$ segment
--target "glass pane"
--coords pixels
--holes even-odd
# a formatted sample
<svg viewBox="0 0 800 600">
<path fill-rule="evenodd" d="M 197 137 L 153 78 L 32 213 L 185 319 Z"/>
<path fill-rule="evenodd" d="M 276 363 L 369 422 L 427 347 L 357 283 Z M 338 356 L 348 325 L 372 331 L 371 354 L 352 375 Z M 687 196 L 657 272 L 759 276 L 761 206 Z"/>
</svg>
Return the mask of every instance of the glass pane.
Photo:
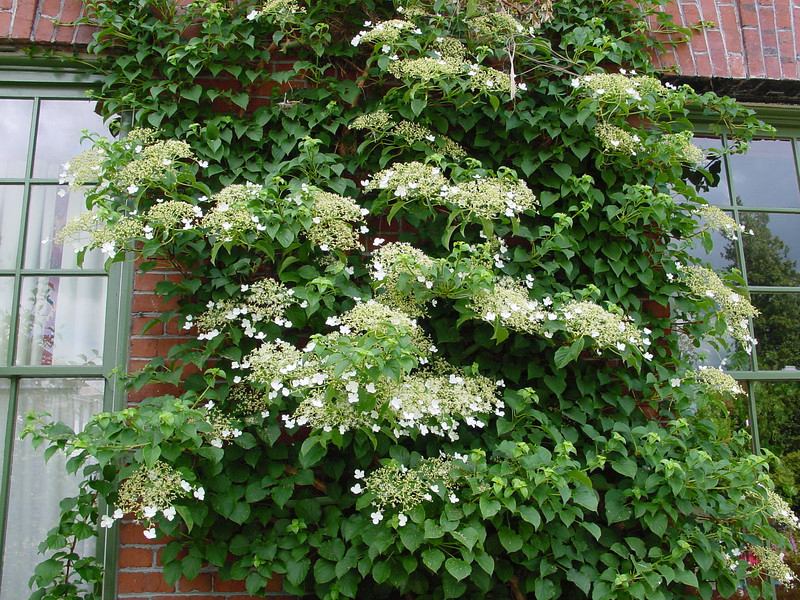
<svg viewBox="0 0 800 600">
<path fill-rule="evenodd" d="M 756 348 L 758 367 L 763 370 L 800 369 L 800 293 L 752 293 L 752 301 L 762 314 L 754 320 L 754 330 L 758 344 Z"/>
<path fill-rule="evenodd" d="M 788 382 L 756 382 L 752 384 L 755 395 L 756 409 L 761 446 L 775 452 L 782 463 L 774 466 L 772 476 L 778 491 L 796 508 L 800 503 L 800 466 L 800 381 Z"/>
<path fill-rule="evenodd" d="M 725 271 L 734 268 L 739 268 L 738 251 L 738 241 L 734 241 L 727 238 L 717 231 L 711 231 L 711 236 L 713 244 L 711 251 L 706 251 L 702 243 L 700 238 L 694 239 L 690 253 L 694 256 L 703 260 L 712 265 L 715 271 Z M 732 214 L 726 211 L 727 215 L 732 217 Z"/>
<path fill-rule="evenodd" d="M 75 251 L 82 246 L 81 240 L 68 240 L 63 243 L 56 242 L 59 233 L 69 221 L 86 212 L 83 194 L 77 190 L 70 190 L 68 186 L 40 186 L 32 186 L 28 212 L 24 267 L 28 268 L 51 269 L 77 268 Z M 84 268 L 102 269 L 104 261 L 101 253 L 97 250 L 87 253 L 83 264 Z"/>
<path fill-rule="evenodd" d="M 0 141 L 0 178 L 24 178 L 26 174 L 27 151 L 29 144 L 30 129 L 33 106 L 33 100 L 27 99 L 0 99 Z"/>
<path fill-rule="evenodd" d="M 21 292 L 16 364 L 21 365 L 102 365 L 106 287 L 108 279 L 104 276 L 90 277 L 71 277 L 41 276 L 23 278 Z"/>
<path fill-rule="evenodd" d="M 740 221 L 748 233 L 743 235 L 744 251 L 749 285 L 778 286 L 800 286 L 800 274 L 798 270 L 798 261 L 800 261 L 800 215 L 787 214 L 740 212 Z M 752 230 L 753 234 L 748 234 Z"/>
<path fill-rule="evenodd" d="M 34 177 L 57 179 L 62 170 L 61 166 L 90 145 L 86 142 L 81 142 L 82 130 L 87 129 L 93 133 L 107 134 L 107 129 L 103 124 L 102 118 L 94 112 L 95 103 L 87 100 L 42 100 L 40 105 L 33 173 Z"/>
<path fill-rule="evenodd" d="M 8 354 L 9 340 L 11 333 L 11 324 L 13 300 L 14 277 L 0 277 L 0 365 L 8 365 Z"/>
<path fill-rule="evenodd" d="M 18 251 L 18 244 L 22 223 L 23 194 L 24 188 L 20 185 L 0 185 L 0 269 L 11 269 L 15 268 Z"/>
<path fill-rule="evenodd" d="M 730 200 L 726 169 L 723 157 L 708 153 L 704 168 L 711 174 L 712 178 L 711 182 L 696 174 L 692 176 L 691 180 L 700 195 L 706 199 L 709 203 L 721 206 L 730 206 Z M 721 150 L 723 143 L 719 138 L 704 137 L 700 136 L 693 139 L 693 143 L 703 149 L 714 149 Z"/>
<path fill-rule="evenodd" d="M 791 208 L 800 208 L 800 193 L 791 141 L 785 140 L 757 140 L 752 142 L 747 153 L 728 156 L 731 166 L 736 204 L 747 206 Z"/>
<path fill-rule="evenodd" d="M 59 514 L 58 503 L 63 497 L 76 494 L 78 480 L 65 474 L 65 455 L 58 453 L 45 464 L 43 457 L 43 448 L 34 450 L 29 440 L 16 439 L 13 447 L 5 548 L 2 563 L 2 587 L 0 591 L 0 600 L 20 600 L 29 596 L 27 583 L 36 565 L 44 559 L 37 553 L 37 547 L 49 530 L 57 524 Z M 64 422 L 74 429 L 81 429 L 92 415 L 103 408 L 103 380 L 59 379 L 22 379 L 19 385 L 16 431 L 21 433 L 26 413 L 32 411 L 49 413 L 53 419 Z M 87 540 L 76 550 L 83 554 L 94 554 L 94 540 Z"/>
</svg>

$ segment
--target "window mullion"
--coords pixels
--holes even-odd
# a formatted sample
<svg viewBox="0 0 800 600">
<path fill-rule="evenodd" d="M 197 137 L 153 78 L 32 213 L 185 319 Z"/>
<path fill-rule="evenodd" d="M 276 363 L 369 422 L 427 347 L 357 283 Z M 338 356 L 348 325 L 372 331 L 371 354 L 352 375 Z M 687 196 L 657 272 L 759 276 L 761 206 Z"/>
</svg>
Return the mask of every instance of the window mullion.
<svg viewBox="0 0 800 600">
<path fill-rule="evenodd" d="M 4 444 L 3 463 L 0 467 L 0 565 L 4 554 L 7 519 L 8 498 L 10 490 L 11 464 L 13 452 L 17 403 L 18 383 L 18 378 L 10 378 L 9 405 L 5 422 L 0 440 Z M 2 586 L 2 579 L 3 571 L 0 567 L 0 586 Z"/>
</svg>

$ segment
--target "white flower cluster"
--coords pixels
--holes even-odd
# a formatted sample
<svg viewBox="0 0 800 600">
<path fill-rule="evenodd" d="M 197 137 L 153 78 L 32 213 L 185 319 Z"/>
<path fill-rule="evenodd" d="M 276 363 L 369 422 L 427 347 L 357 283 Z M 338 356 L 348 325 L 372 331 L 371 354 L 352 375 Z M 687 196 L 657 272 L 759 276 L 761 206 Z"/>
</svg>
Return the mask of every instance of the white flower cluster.
<svg viewBox="0 0 800 600">
<path fill-rule="evenodd" d="M 786 500 L 772 490 L 767 490 L 767 509 L 772 519 L 780 525 L 792 531 L 800 531 L 800 520 Z"/>
<path fill-rule="evenodd" d="M 603 122 L 599 122 L 595 127 L 593 132 L 602 145 L 604 152 L 614 154 L 626 154 L 635 157 L 642 148 L 641 140 L 637 134 L 633 134 L 622 128 Z"/>
<path fill-rule="evenodd" d="M 362 43 L 366 43 L 374 45 L 390 45 L 400 40 L 403 35 L 409 32 L 419 35 L 422 31 L 418 29 L 415 24 L 409 21 L 398 19 L 393 19 L 387 21 L 379 22 L 374 24 L 370 21 L 366 21 L 364 25 L 367 29 L 360 31 L 351 41 L 352 46 L 358 46 Z"/>
<path fill-rule="evenodd" d="M 147 528 L 144 532 L 145 538 L 154 539 L 157 535 L 153 520 L 159 512 L 170 522 L 177 516 L 174 501 L 192 493 L 195 498 L 203 501 L 205 494 L 204 488 L 193 486 L 184 480 L 174 468 L 162 461 L 158 461 L 151 467 L 142 464 L 131 476 L 121 483 L 118 493 L 117 506 L 111 515 L 101 517 L 100 525 L 104 528 L 110 528 L 116 520 L 122 519 L 125 514 L 133 514 L 137 520 L 145 521 Z"/>
<path fill-rule="evenodd" d="M 354 494 L 366 492 L 373 495 L 372 505 L 376 510 L 370 515 L 374 524 L 380 523 L 384 518 L 384 511 L 391 509 L 399 511 L 397 524 L 402 527 L 407 521 L 406 513 L 426 501 L 432 501 L 436 496 L 449 503 L 456 504 L 459 500 L 455 493 L 459 476 L 458 469 L 458 459 L 443 456 L 436 458 L 426 458 L 421 460 L 417 466 L 410 468 L 392 461 L 365 477 L 362 471 L 356 471 L 356 478 L 364 481 L 364 486 L 359 482 L 350 489 Z"/>
<path fill-rule="evenodd" d="M 759 314 L 758 310 L 743 296 L 727 287 L 715 272 L 708 268 L 695 265 L 686 266 L 678 265 L 682 280 L 692 294 L 700 298 L 710 298 L 716 303 L 732 337 L 740 343 L 748 354 L 752 352 L 752 347 L 758 342 L 750 335 L 749 320 Z"/>
<path fill-rule="evenodd" d="M 692 143 L 693 137 L 691 130 L 677 133 L 663 134 L 658 141 L 658 146 L 663 150 L 667 152 L 676 160 L 684 164 L 695 166 L 704 162 L 705 158 L 705 151 Z"/>
<path fill-rule="evenodd" d="M 533 210 L 537 205 L 536 197 L 523 181 L 507 177 L 484 177 L 477 175 L 470 180 L 463 183 L 452 183 L 445 178 L 438 167 L 433 167 L 418 162 L 396 163 L 391 168 L 379 172 L 369 179 L 362 182 L 366 191 L 385 190 L 391 193 L 393 198 L 404 199 L 421 199 L 432 203 L 459 208 L 472 214 L 479 218 L 491 220 L 502 217 L 516 218 L 524 212 Z"/>
<path fill-rule="evenodd" d="M 63 165 L 63 169 L 59 176 L 59 184 L 67 184 L 72 188 L 78 188 L 84 185 L 96 182 L 102 177 L 103 171 L 103 163 L 106 157 L 103 148 L 91 148 L 82 152 Z"/>
<path fill-rule="evenodd" d="M 368 210 L 360 207 L 355 201 L 349 198 L 315 188 L 304 184 L 301 192 L 311 203 L 312 222 L 307 232 L 308 240 L 324 252 L 363 249 L 359 241 L 359 233 L 367 233 L 363 218 L 368 214 Z M 354 227 L 359 224 L 363 225 L 358 231 Z"/>
<path fill-rule="evenodd" d="M 225 442 L 235 439 L 241 436 L 243 432 L 239 429 L 231 418 L 217 409 L 213 401 L 209 401 L 205 406 L 207 416 L 206 418 L 208 423 L 211 427 L 211 432 L 204 432 L 204 437 L 208 439 L 211 446 L 221 448 Z"/>
<path fill-rule="evenodd" d="M 641 331 L 627 318 L 616 313 L 610 311 L 597 304 L 587 301 L 573 301 L 565 304 L 558 309 L 559 318 L 564 322 L 567 332 L 576 338 L 586 336 L 592 339 L 594 344 L 598 349 L 605 348 L 621 352 L 631 349 L 641 352 L 646 359 L 651 360 L 652 356 L 646 349 L 652 344 L 648 337 L 650 330 Z"/>
<path fill-rule="evenodd" d="M 436 266 L 436 261 L 420 250 L 407 243 L 396 242 L 386 244 L 373 252 L 371 267 L 371 276 L 376 283 L 376 287 L 381 294 L 380 301 L 390 306 L 402 309 L 407 313 L 413 316 L 420 316 L 423 312 L 422 308 L 412 295 L 400 292 L 398 285 L 401 275 L 405 275 L 415 280 L 429 289 L 433 288 L 434 282 L 430 277 Z"/>
<path fill-rule="evenodd" d="M 784 585 L 792 585 L 797 581 L 797 577 L 785 561 L 785 554 L 770 547 L 757 545 L 752 545 L 747 548 L 753 556 L 756 570 Z"/>
<path fill-rule="evenodd" d="M 282 17 L 288 15 L 292 15 L 301 14 L 306 12 L 306 8 L 302 6 L 295 0 L 266 0 L 258 10 L 254 9 L 248 13 L 246 18 L 251 21 L 258 20 L 261 16 Z"/>
<path fill-rule="evenodd" d="M 492 324 L 498 322 L 509 329 L 529 334 L 553 336 L 542 327 L 547 320 L 552 321 L 558 318 L 557 314 L 547 307 L 552 307 L 552 301 L 547 297 L 543 303 L 530 298 L 527 286 L 510 278 L 504 278 L 497 281 L 493 289 L 482 293 L 476 296 L 471 303 L 471 308 L 479 318 Z"/>
<path fill-rule="evenodd" d="M 397 437 L 417 432 L 424 436 L 430 434 L 446 437 L 452 441 L 459 439 L 457 429 L 462 422 L 470 427 L 483 428 L 486 424 L 484 417 L 490 414 L 504 415 L 504 405 L 497 395 L 497 389 L 502 386 L 502 382 L 494 382 L 480 375 L 468 375 L 452 367 L 449 373 L 438 373 L 445 370 L 444 365 L 438 365 L 438 369 L 429 373 L 425 372 L 412 375 L 399 382 L 387 383 L 386 408 L 396 423 L 393 433 Z"/>
<path fill-rule="evenodd" d="M 454 185 L 449 185 L 442 188 L 440 196 L 445 202 L 470 212 L 482 219 L 492 220 L 504 216 L 510 218 L 517 218 L 524 212 L 534 210 L 537 205 L 536 198 L 533 193 L 523 181 L 512 179 L 488 177 L 478 177 L 468 182 Z"/>
<path fill-rule="evenodd" d="M 228 186 L 212 197 L 214 204 L 202 219 L 201 224 L 209 234 L 213 235 L 224 241 L 231 241 L 235 235 L 241 235 L 253 231 L 263 231 L 267 228 L 260 221 L 259 216 L 254 214 L 250 207 L 251 202 L 259 198 L 263 190 L 262 186 L 248 182 L 247 184 L 236 184 Z"/>
<path fill-rule="evenodd" d="M 407 58 L 396 60 L 390 63 L 388 70 L 395 77 L 399 79 L 418 80 L 423 83 L 428 83 L 444 79 L 453 79 L 466 73 L 469 69 L 469 64 L 462 60 L 450 58 L 416 57 L 418 58 Z"/>
<path fill-rule="evenodd" d="M 732 376 L 714 367 L 703 366 L 699 366 L 697 371 L 692 371 L 686 374 L 711 392 L 734 397 L 737 396 L 743 396 L 746 394 L 744 390 Z"/>
<path fill-rule="evenodd" d="M 325 385 L 330 376 L 316 356 L 310 353 L 314 346 L 307 347 L 308 352 L 302 352 L 286 341 L 277 339 L 263 344 L 246 358 L 245 362 L 251 370 L 248 380 L 257 386 L 265 387 L 269 390 L 267 399 L 272 400 Z"/>
<path fill-rule="evenodd" d="M 227 325 L 236 324 L 242 328 L 248 338 L 264 339 L 265 334 L 257 330 L 258 324 L 271 322 L 281 327 L 291 328 L 292 323 L 284 317 L 286 309 L 292 304 L 294 292 L 275 280 L 268 278 L 251 285 L 241 285 L 241 291 L 246 293 L 241 300 L 224 300 L 217 302 L 209 301 L 205 312 L 195 319 L 192 315 L 186 315 L 184 329 L 196 326 L 200 332 L 198 339 L 214 339 Z"/>
<path fill-rule="evenodd" d="M 589 74 L 574 78 L 571 82 L 572 87 L 580 91 L 583 95 L 591 97 L 604 104 L 617 106 L 632 105 L 638 106 L 644 96 L 664 97 L 670 92 L 657 78 L 649 76 L 637 76 L 635 71 L 626 72 L 622 70 L 618 73 L 601 73 Z"/>
<path fill-rule="evenodd" d="M 194 159 L 194 155 L 190 147 L 186 142 L 179 140 L 164 140 L 156 141 L 144 146 L 138 145 L 134 148 L 135 158 L 114 174 L 113 181 L 118 187 L 125 188 L 132 194 L 136 193 L 139 187 L 148 182 L 161 180 L 167 173 L 175 172 L 175 163 L 183 159 Z"/>
</svg>

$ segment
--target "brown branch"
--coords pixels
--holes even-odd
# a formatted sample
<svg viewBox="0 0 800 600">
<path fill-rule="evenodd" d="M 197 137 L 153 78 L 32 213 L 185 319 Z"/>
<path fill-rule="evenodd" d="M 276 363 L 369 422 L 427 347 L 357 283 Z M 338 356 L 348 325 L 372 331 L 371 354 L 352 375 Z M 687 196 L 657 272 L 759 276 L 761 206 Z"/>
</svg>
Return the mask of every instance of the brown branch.
<svg viewBox="0 0 800 600">
<path fill-rule="evenodd" d="M 312 486 L 316 489 L 322 493 L 327 493 L 327 488 L 326 484 L 319 479 L 315 478 Z M 298 469 L 288 464 L 285 468 L 285 472 L 291 475 L 295 475 L 298 473 Z"/>
<path fill-rule="evenodd" d="M 526 600 L 526 596 L 521 592 L 519 585 L 519 581 L 516 576 L 512 576 L 509 583 L 514 600 Z"/>
</svg>

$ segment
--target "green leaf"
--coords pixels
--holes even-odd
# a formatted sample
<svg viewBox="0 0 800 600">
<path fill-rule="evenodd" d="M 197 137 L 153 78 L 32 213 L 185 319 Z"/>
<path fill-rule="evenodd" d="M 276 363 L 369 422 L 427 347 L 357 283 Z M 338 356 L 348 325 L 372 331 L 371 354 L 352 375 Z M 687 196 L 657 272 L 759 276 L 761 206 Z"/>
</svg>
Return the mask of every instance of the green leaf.
<svg viewBox="0 0 800 600">
<path fill-rule="evenodd" d="M 479 501 L 479 505 L 481 513 L 484 518 L 489 518 L 493 516 L 499 512 L 501 505 L 499 501 L 485 497 L 486 496 L 481 496 Z"/>
<path fill-rule="evenodd" d="M 458 582 L 469 576 L 472 571 L 471 565 L 463 560 L 455 558 L 448 558 L 445 562 L 445 567 L 448 573 L 454 577 Z"/>
<path fill-rule="evenodd" d="M 631 457 L 617 457 L 611 461 L 612 468 L 617 472 L 627 477 L 634 478 L 638 470 L 636 462 Z"/>
<path fill-rule="evenodd" d="M 667 515 L 664 513 L 648 514 L 650 513 L 644 515 L 644 521 L 653 533 L 659 536 L 663 536 L 666 532 L 668 523 Z"/>
<path fill-rule="evenodd" d="M 606 517 L 609 524 L 627 520 L 631 515 L 631 508 L 625 505 L 625 495 L 623 491 L 619 490 L 609 490 L 604 497 Z"/>
<path fill-rule="evenodd" d="M 523 541 L 520 535 L 514 531 L 506 527 L 501 527 L 498 534 L 501 545 L 509 552 L 515 552 L 521 549 L 523 545 Z"/>
<path fill-rule="evenodd" d="M 180 93 L 181 96 L 194 102 L 198 103 L 202 94 L 203 88 L 198 83 L 189 88 L 182 89 Z"/>
<path fill-rule="evenodd" d="M 438 549 L 433 548 L 424 551 L 422 554 L 423 563 L 434 573 L 438 573 L 439 569 L 445 558 L 444 553 Z"/>
<path fill-rule="evenodd" d="M 534 507 L 530 506 L 520 506 L 518 509 L 520 514 L 524 520 L 531 524 L 538 530 L 541 524 L 541 515 Z"/>
<path fill-rule="evenodd" d="M 327 449 L 319 443 L 319 441 L 315 438 L 307 438 L 302 444 L 300 452 L 300 463 L 304 468 L 308 468 L 316 464 L 325 456 Z"/>
</svg>

